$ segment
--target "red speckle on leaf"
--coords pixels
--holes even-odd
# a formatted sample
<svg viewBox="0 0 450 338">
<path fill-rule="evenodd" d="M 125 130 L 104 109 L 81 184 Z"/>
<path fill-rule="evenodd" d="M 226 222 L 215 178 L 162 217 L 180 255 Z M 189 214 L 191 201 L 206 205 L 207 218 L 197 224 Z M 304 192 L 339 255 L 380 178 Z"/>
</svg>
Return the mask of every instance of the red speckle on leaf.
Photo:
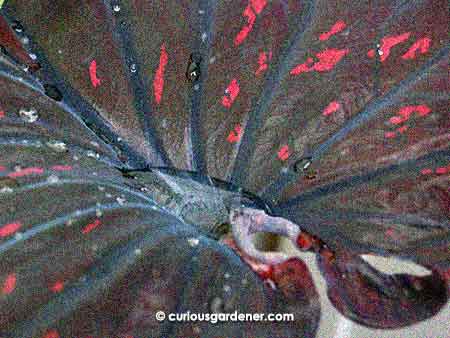
<svg viewBox="0 0 450 338">
<path fill-rule="evenodd" d="M 89 233 L 90 232 L 101 224 L 100 220 L 95 220 L 94 222 L 90 223 L 84 228 L 83 227 L 82 233 L 85 234 Z"/>
<path fill-rule="evenodd" d="M 404 125 L 406 126 L 403 126 L 397 129 L 398 132 L 400 133 L 404 133 L 408 128 L 408 126 Z"/>
<path fill-rule="evenodd" d="M 290 155 L 289 151 L 289 147 L 287 145 L 283 145 L 278 152 L 278 158 L 283 161 L 287 160 L 288 159 Z"/>
<path fill-rule="evenodd" d="M 13 292 L 16 286 L 17 278 L 15 273 L 12 273 L 7 276 L 3 283 L 1 291 L 1 294 L 5 295 Z"/>
<path fill-rule="evenodd" d="M 238 95 L 240 90 L 239 83 L 238 85 L 237 79 L 233 79 L 228 86 L 226 92 L 227 94 L 223 96 L 222 101 L 222 105 L 227 108 L 230 108 L 232 104 Z"/>
<path fill-rule="evenodd" d="M 14 223 L 10 223 L 0 227 L 0 238 L 6 237 L 11 235 L 15 233 L 22 225 L 20 222 L 16 222 Z"/>
<path fill-rule="evenodd" d="M 367 56 L 370 58 L 373 58 L 375 55 L 375 50 L 372 49 L 367 52 Z"/>
<path fill-rule="evenodd" d="M 161 47 L 160 58 L 159 66 L 156 72 L 156 73 L 153 84 L 154 94 L 156 103 L 158 104 L 161 102 L 164 85 L 164 78 L 165 68 L 168 62 L 168 55 L 165 46 L 164 42 Z"/>
<path fill-rule="evenodd" d="M 399 44 L 405 41 L 410 38 L 411 32 L 407 32 L 402 34 L 394 36 L 389 36 L 382 38 L 381 43 L 379 50 L 381 51 L 380 58 L 381 62 L 383 62 L 387 59 L 390 54 L 391 48 L 398 44 Z M 370 50 L 367 55 L 371 58 L 375 57 L 375 52 L 374 50 Z"/>
<path fill-rule="evenodd" d="M 311 65 L 309 65 L 313 62 L 312 58 L 308 58 L 306 63 L 301 64 L 295 67 L 291 70 L 290 74 L 294 75 L 298 75 L 305 72 L 316 71 L 320 72 L 324 72 L 332 70 L 335 66 L 343 57 L 349 53 L 349 49 L 334 49 L 330 48 L 332 49 L 327 49 L 323 51 L 316 54 L 318 61 Z"/>
<path fill-rule="evenodd" d="M 450 172 L 450 166 L 446 167 L 440 167 L 436 168 L 436 169 L 435 173 L 438 174 L 445 174 Z"/>
<path fill-rule="evenodd" d="M 386 132 L 385 135 L 386 138 L 393 138 L 397 135 L 396 134 L 395 132 L 388 131 L 390 132 Z"/>
<path fill-rule="evenodd" d="M 336 49 L 327 49 L 315 55 L 318 57 L 319 61 L 315 63 L 313 67 L 315 71 L 321 72 L 328 71 L 334 68 L 334 67 L 343 57 L 349 53 L 349 49 L 344 49 L 340 50 Z"/>
<path fill-rule="evenodd" d="M 256 19 L 256 15 L 249 4 L 245 9 L 243 13 L 243 16 L 247 17 L 247 25 L 244 26 L 236 36 L 234 40 L 234 45 L 237 46 L 241 44 L 247 37 L 250 32 L 253 28 L 254 23 Z"/>
<path fill-rule="evenodd" d="M 59 334 L 56 330 L 52 329 L 53 330 L 48 330 L 43 337 L 44 338 L 60 338 Z"/>
<path fill-rule="evenodd" d="M 423 38 L 416 41 L 404 55 L 402 55 L 402 58 L 406 60 L 413 59 L 418 55 L 416 55 L 418 51 L 421 55 L 422 54 L 426 53 L 429 49 L 431 44 L 431 39 L 429 38 Z"/>
<path fill-rule="evenodd" d="M 244 26 L 236 36 L 234 40 L 234 45 L 237 46 L 241 44 L 247 37 L 251 31 L 256 20 L 256 15 L 261 13 L 261 12 L 267 4 L 267 0 L 250 0 L 250 2 L 244 10 L 243 15 L 245 17 L 247 17 L 247 25 Z"/>
<path fill-rule="evenodd" d="M 73 169 L 73 167 L 69 165 L 56 165 L 52 167 L 53 170 L 58 171 L 69 171 Z"/>
<path fill-rule="evenodd" d="M 429 168 L 426 168 L 421 170 L 421 174 L 425 175 L 429 175 L 433 173 L 433 170 Z"/>
<path fill-rule="evenodd" d="M 428 115 L 431 111 L 431 110 L 428 106 L 424 105 L 414 105 L 410 106 L 407 106 L 403 107 L 398 111 L 398 115 L 393 117 L 389 120 L 392 124 L 398 124 L 408 121 L 411 116 L 414 112 L 417 112 L 419 116 L 423 117 Z"/>
<path fill-rule="evenodd" d="M 319 36 L 319 40 L 323 41 L 328 40 L 331 36 L 340 32 L 344 29 L 345 29 L 346 25 L 344 21 L 340 20 L 334 24 L 328 32 L 323 33 Z"/>
<path fill-rule="evenodd" d="M 426 175 L 436 174 L 439 175 L 450 173 L 450 165 L 445 166 L 439 167 L 438 167 L 434 170 L 430 168 L 425 168 L 421 170 L 421 174 Z"/>
<path fill-rule="evenodd" d="M 62 281 L 57 281 L 52 285 L 51 284 L 50 289 L 51 291 L 56 293 L 61 292 L 64 288 L 64 282 Z"/>
<path fill-rule="evenodd" d="M 310 57 L 305 63 L 297 65 L 297 66 L 290 71 L 290 74 L 293 75 L 298 75 L 302 73 L 309 72 L 314 69 L 311 68 L 312 59 Z"/>
<path fill-rule="evenodd" d="M 5 112 L 0 110 L 0 119 L 5 117 Z"/>
<path fill-rule="evenodd" d="M 254 10 L 256 14 L 260 14 L 267 4 L 267 1 L 265 0 L 250 0 L 250 4 L 253 9 Z"/>
<path fill-rule="evenodd" d="M 258 60 L 259 68 L 256 70 L 255 75 L 259 75 L 265 71 L 267 70 L 268 66 L 267 61 L 271 59 L 272 57 L 272 52 L 270 52 L 269 51 L 268 56 L 266 52 L 260 52 Z"/>
<path fill-rule="evenodd" d="M 36 167 L 29 167 L 31 168 L 27 168 L 8 174 L 8 177 L 13 178 L 21 177 L 26 176 L 33 174 L 42 174 L 44 173 L 44 169 Z"/>
<path fill-rule="evenodd" d="M 89 71 L 91 83 L 92 83 L 93 87 L 96 87 L 100 85 L 101 81 L 97 76 L 97 65 L 96 60 L 93 60 L 90 64 Z"/>
<path fill-rule="evenodd" d="M 332 101 L 324 110 L 322 114 L 325 116 L 327 116 L 335 112 L 341 107 L 340 103 L 336 101 Z"/>
<path fill-rule="evenodd" d="M 239 141 L 242 135 L 242 129 L 240 125 L 236 125 L 233 131 L 230 131 L 229 136 L 228 134 L 227 141 L 230 143 L 234 143 Z"/>
<path fill-rule="evenodd" d="M 406 238 L 406 236 L 402 235 L 403 234 L 397 232 L 394 228 L 390 227 L 389 228 L 385 230 L 385 236 L 390 238 L 393 240 L 401 240 Z"/>
</svg>

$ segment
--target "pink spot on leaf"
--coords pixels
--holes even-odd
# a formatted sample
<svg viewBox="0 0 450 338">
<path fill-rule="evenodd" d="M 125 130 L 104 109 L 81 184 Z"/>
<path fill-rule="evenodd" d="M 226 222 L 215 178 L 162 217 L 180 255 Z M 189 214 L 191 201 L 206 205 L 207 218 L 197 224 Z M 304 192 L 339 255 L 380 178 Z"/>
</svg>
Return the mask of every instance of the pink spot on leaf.
<svg viewBox="0 0 450 338">
<path fill-rule="evenodd" d="M 319 36 L 319 40 L 323 41 L 328 40 L 331 36 L 336 34 L 342 31 L 346 26 L 345 22 L 341 20 L 339 20 L 334 24 L 328 32 L 323 33 Z"/>
<path fill-rule="evenodd" d="M 267 4 L 267 1 L 265 0 L 250 0 L 250 4 L 253 9 L 254 10 L 256 14 L 260 14 Z"/>
<path fill-rule="evenodd" d="M 242 129 L 240 125 L 236 125 L 233 131 L 230 131 L 229 136 L 228 134 L 227 141 L 230 143 L 234 143 L 239 141 L 242 135 Z"/>
<path fill-rule="evenodd" d="M 13 274 L 9 274 L 4 281 L 1 290 L 1 294 L 5 295 L 10 294 L 13 292 L 16 286 L 17 278 L 15 273 L 11 273 Z"/>
<path fill-rule="evenodd" d="M 409 127 L 405 125 L 401 127 L 396 130 L 401 134 L 405 132 L 408 128 Z"/>
<path fill-rule="evenodd" d="M 289 148 L 287 145 L 283 145 L 278 152 L 278 158 L 283 161 L 284 161 L 288 159 L 290 155 Z"/>
<path fill-rule="evenodd" d="M 370 58 L 374 58 L 375 56 L 375 50 L 372 49 L 367 52 L 367 56 Z"/>
<path fill-rule="evenodd" d="M 56 165 L 52 167 L 53 170 L 58 171 L 69 171 L 73 169 L 73 167 L 69 165 Z"/>
<path fill-rule="evenodd" d="M 256 19 L 256 15 L 249 4 L 245 9 L 243 13 L 243 16 L 247 17 L 247 25 L 244 26 L 239 32 L 236 36 L 234 40 L 234 45 L 237 46 L 241 44 L 247 37 L 253 28 L 254 23 Z"/>
<path fill-rule="evenodd" d="M 232 104 L 235 100 L 239 93 L 240 89 L 237 79 L 233 79 L 228 86 L 226 90 L 227 95 L 224 95 L 222 99 L 222 105 L 227 108 L 230 108 Z"/>
<path fill-rule="evenodd" d="M 42 174 L 44 173 L 44 169 L 43 168 L 33 167 L 29 167 L 31 168 L 27 168 L 17 171 L 13 172 L 9 174 L 8 173 L 8 177 L 13 178 L 15 178 L 27 176 L 33 174 Z"/>
<path fill-rule="evenodd" d="M 85 234 L 89 233 L 90 232 L 101 224 L 100 220 L 95 220 L 94 222 L 90 223 L 84 228 L 83 227 L 82 233 Z"/>
<path fill-rule="evenodd" d="M 60 292 L 64 289 L 64 282 L 62 281 L 57 281 L 52 285 L 50 286 L 50 290 L 55 293 L 59 293 Z"/>
<path fill-rule="evenodd" d="M 387 138 L 394 138 L 396 135 L 396 133 L 391 131 L 387 132 L 385 134 L 386 139 Z"/>
<path fill-rule="evenodd" d="M 161 47 L 160 58 L 159 66 L 156 72 L 154 80 L 153 85 L 155 100 L 157 104 L 160 104 L 162 97 L 164 85 L 164 75 L 166 66 L 168 62 L 168 55 L 166 51 L 165 44 L 163 43 Z"/>
<path fill-rule="evenodd" d="M 382 38 L 380 47 L 379 49 L 381 53 L 380 54 L 380 58 L 381 62 L 383 62 L 387 59 L 390 54 L 391 48 L 398 44 L 399 44 L 405 41 L 410 38 L 411 33 L 407 32 L 402 34 L 394 36 L 387 36 L 383 38 Z M 372 58 L 376 55 L 374 50 L 370 50 L 368 53 L 368 57 Z"/>
<path fill-rule="evenodd" d="M 340 103 L 336 101 L 332 101 L 324 110 L 322 114 L 325 116 L 327 116 L 335 112 L 341 107 Z"/>
<path fill-rule="evenodd" d="M 89 71 L 91 83 L 92 83 L 93 87 L 96 87 L 100 85 L 101 81 L 97 76 L 97 65 L 96 60 L 93 60 L 90 64 Z"/>
<path fill-rule="evenodd" d="M 421 55 L 422 54 L 426 53 L 429 49 L 431 44 L 431 39 L 429 38 L 423 38 L 416 41 L 404 55 L 402 55 L 402 58 L 406 60 L 413 59 L 418 55 L 416 55 L 418 51 Z"/>
<path fill-rule="evenodd" d="M 10 223 L 0 227 L 0 238 L 3 238 L 11 235 L 15 233 L 22 225 L 20 222 L 13 222 L 15 223 Z"/>
<path fill-rule="evenodd" d="M 435 173 L 438 174 L 445 174 L 450 172 L 450 166 L 446 167 L 440 167 L 436 168 L 436 169 Z"/>
<path fill-rule="evenodd" d="M 416 105 L 412 106 L 407 106 L 403 107 L 398 111 L 398 115 L 393 117 L 388 120 L 393 124 L 398 124 L 408 121 L 411 116 L 414 112 L 417 112 L 419 116 L 423 117 L 427 115 L 431 112 L 431 110 L 428 106 L 424 105 Z"/>
<path fill-rule="evenodd" d="M 239 32 L 236 36 L 234 40 L 234 45 L 237 46 L 241 44 L 247 37 L 252 30 L 254 24 L 256 20 L 256 15 L 261 13 L 261 12 L 267 4 L 267 0 L 250 0 L 250 1 L 246 8 L 244 9 L 243 14 L 244 17 L 247 17 L 247 24 Z"/>
<path fill-rule="evenodd" d="M 330 48 L 332 49 L 327 49 L 323 51 L 316 54 L 316 56 L 319 60 L 312 65 L 310 64 L 313 62 L 312 58 L 308 58 L 306 63 L 301 64 L 297 66 L 291 70 L 290 74 L 294 75 L 298 75 L 305 72 L 309 72 L 314 70 L 320 72 L 324 72 L 332 70 L 335 66 L 343 57 L 349 53 L 349 49 L 334 49 Z"/>
<path fill-rule="evenodd" d="M 272 52 L 270 52 L 269 51 L 268 56 L 266 52 L 260 52 L 258 60 L 259 68 L 256 70 L 255 75 L 259 75 L 263 72 L 267 70 L 268 66 L 267 61 L 271 59 L 272 57 Z"/>
<path fill-rule="evenodd" d="M 1 110 L 0 111 L 0 119 L 5 117 L 5 112 Z"/>
<path fill-rule="evenodd" d="M 312 71 L 313 69 L 311 66 L 312 60 L 310 57 L 305 63 L 297 65 L 297 66 L 293 68 L 290 72 L 291 75 L 299 75 L 299 74 Z"/>
<path fill-rule="evenodd" d="M 333 69 L 336 64 L 346 55 L 349 53 L 349 49 L 344 49 L 340 50 L 336 49 L 327 49 L 315 55 L 318 57 L 319 61 L 314 64 L 314 70 L 318 71 L 319 72 L 329 71 Z"/>
<path fill-rule="evenodd" d="M 426 168 L 421 170 L 421 174 L 425 175 L 429 175 L 433 173 L 433 170 L 429 168 Z"/>
<path fill-rule="evenodd" d="M 0 172 L 7 170 L 6 169 L 6 167 L 0 165 Z"/>
</svg>

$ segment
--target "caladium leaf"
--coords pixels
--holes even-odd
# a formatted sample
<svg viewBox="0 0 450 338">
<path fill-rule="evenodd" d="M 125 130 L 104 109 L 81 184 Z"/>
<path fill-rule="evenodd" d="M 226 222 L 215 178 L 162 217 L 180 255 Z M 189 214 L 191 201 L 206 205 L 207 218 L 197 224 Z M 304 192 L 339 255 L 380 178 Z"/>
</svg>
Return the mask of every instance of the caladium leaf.
<svg viewBox="0 0 450 338">
<path fill-rule="evenodd" d="M 83 1 L 15 0 L 0 2 L 0 284 L 0 334 L 6 337 L 129 336 L 174 337 L 314 337 L 321 317 L 318 296 L 307 267 L 300 259 L 264 260 L 272 254 L 258 253 L 240 235 L 243 226 L 288 236 L 301 249 L 317 252 L 331 302 L 343 315 L 367 326 L 381 328 L 403 327 L 434 316 L 447 302 L 450 282 L 450 200 L 448 186 L 450 149 L 448 105 L 448 3 L 443 1 L 266 1 Z M 156 312 L 294 313 L 294 322 L 157 322 Z M 433 274 L 422 278 L 405 275 L 387 277 L 358 258 L 361 253 L 392 255 L 426 266 Z M 245 208 L 258 217 L 233 222 L 237 211 Z"/>
</svg>

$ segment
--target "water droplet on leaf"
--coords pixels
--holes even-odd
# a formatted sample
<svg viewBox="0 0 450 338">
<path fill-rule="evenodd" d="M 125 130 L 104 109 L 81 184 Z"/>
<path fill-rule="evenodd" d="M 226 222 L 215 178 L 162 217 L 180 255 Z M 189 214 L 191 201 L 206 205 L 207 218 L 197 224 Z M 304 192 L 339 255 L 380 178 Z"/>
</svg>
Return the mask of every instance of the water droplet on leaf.
<svg viewBox="0 0 450 338">
<path fill-rule="evenodd" d="M 2 187 L 0 190 L 0 194 L 12 193 L 13 191 L 13 189 L 9 187 Z"/>
<path fill-rule="evenodd" d="M 19 114 L 22 120 L 28 123 L 32 123 L 38 120 L 39 116 L 36 110 L 34 109 L 27 110 L 25 109 L 21 109 L 19 112 Z"/>
<path fill-rule="evenodd" d="M 53 184 L 58 182 L 59 180 L 59 178 L 55 175 L 51 175 L 47 178 L 47 182 L 49 183 L 53 183 Z"/>
<path fill-rule="evenodd" d="M 125 198 L 121 197 L 117 197 L 116 200 L 117 201 L 120 206 L 121 204 L 121 206 L 125 204 L 126 200 Z"/>
<path fill-rule="evenodd" d="M 12 24 L 12 29 L 17 32 L 20 33 L 24 31 L 23 25 L 18 21 L 14 21 Z"/>
<path fill-rule="evenodd" d="M 297 173 L 304 172 L 309 168 L 312 163 L 311 158 L 303 158 L 294 163 L 294 171 Z"/>
<path fill-rule="evenodd" d="M 197 238 L 190 238 L 189 237 L 188 242 L 191 247 L 196 247 L 199 243 L 199 239 Z"/>
<path fill-rule="evenodd" d="M 51 149 L 57 152 L 65 152 L 69 149 L 67 149 L 67 145 L 64 142 L 60 141 L 50 141 L 46 143 Z"/>
</svg>

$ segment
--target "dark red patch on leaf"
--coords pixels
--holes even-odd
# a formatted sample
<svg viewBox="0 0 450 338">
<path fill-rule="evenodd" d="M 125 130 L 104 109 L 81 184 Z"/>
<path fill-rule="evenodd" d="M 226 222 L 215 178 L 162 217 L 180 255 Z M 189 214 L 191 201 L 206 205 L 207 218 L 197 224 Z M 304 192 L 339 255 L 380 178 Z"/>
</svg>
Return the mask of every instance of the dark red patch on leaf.
<svg viewBox="0 0 450 338">
<path fill-rule="evenodd" d="M 43 337 L 44 338 L 60 338 L 60 336 L 57 330 L 48 330 Z"/>
</svg>

